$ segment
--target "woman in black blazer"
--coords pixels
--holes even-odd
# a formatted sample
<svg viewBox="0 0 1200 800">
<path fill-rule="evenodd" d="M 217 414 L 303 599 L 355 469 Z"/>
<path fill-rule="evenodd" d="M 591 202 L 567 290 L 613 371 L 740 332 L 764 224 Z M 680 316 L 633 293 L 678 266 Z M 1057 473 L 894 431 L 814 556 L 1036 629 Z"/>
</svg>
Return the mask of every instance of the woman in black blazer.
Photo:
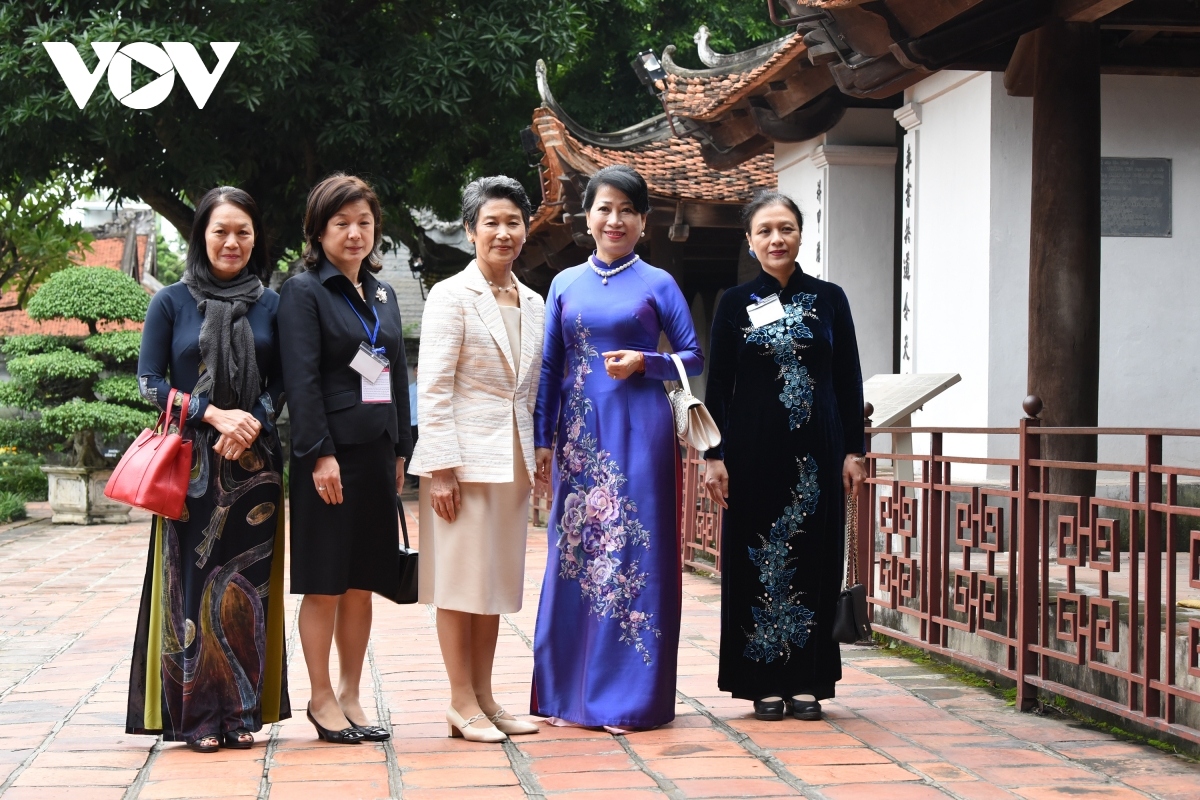
<svg viewBox="0 0 1200 800">
<path fill-rule="evenodd" d="M 323 740 L 346 744 L 387 739 L 386 729 L 369 725 L 359 698 L 359 685 L 372 622 L 372 591 L 391 597 L 398 589 L 398 519 L 394 497 L 402 487 L 404 462 L 412 453 L 402 322 L 393 289 L 371 274 L 379 269 L 378 248 L 381 238 L 381 208 L 374 191 L 362 179 L 337 173 L 310 190 L 304 224 L 307 271 L 285 282 L 281 292 L 279 323 L 286 399 L 291 415 L 292 451 L 290 474 L 291 544 L 291 593 L 305 595 L 299 614 L 299 630 L 312 688 L 308 715 Z M 339 686 L 335 693 L 327 670 L 332 640 L 338 642 Z"/>
</svg>

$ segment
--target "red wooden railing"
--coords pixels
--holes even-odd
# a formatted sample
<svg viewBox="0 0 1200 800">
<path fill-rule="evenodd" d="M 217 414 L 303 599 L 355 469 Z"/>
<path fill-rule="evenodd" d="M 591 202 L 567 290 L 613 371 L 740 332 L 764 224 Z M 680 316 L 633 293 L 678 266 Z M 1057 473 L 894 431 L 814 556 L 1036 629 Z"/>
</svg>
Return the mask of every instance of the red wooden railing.
<svg viewBox="0 0 1200 800">
<path fill-rule="evenodd" d="M 1163 438 L 1200 438 L 1198 429 L 1050 428 L 1028 417 L 1015 428 L 937 428 L 869 429 L 867 434 L 908 433 L 928 436 L 927 453 L 914 455 L 868 452 L 869 477 L 859 497 L 859 552 L 860 574 L 869 575 L 875 630 L 896 639 L 1014 680 L 1020 708 L 1031 707 L 1040 689 L 1200 744 L 1200 618 L 1177 605 L 1180 565 L 1189 588 L 1200 589 L 1200 531 L 1190 531 L 1185 566 L 1178 563 L 1181 523 L 1200 514 L 1200 509 L 1178 502 L 1179 479 L 1200 477 L 1200 469 L 1163 464 Z M 1053 461 L 1040 458 L 1043 438 L 1082 435 L 1144 439 L 1145 463 L 1125 464 Z M 1050 489 L 1051 470 L 1077 470 L 1119 475 L 1129 499 L 1053 494 Z M 955 456 L 944 451 L 948 434 L 1018 438 L 1018 459 Z M 1000 481 L 956 482 L 951 475 L 955 465 L 985 465 L 1006 476 Z M 898 480 L 879 464 L 910 459 L 918 468 L 915 480 Z"/>
<path fill-rule="evenodd" d="M 712 572 L 719 575 L 721 566 L 720 544 L 722 523 L 722 509 L 709 498 L 704 487 L 705 461 L 702 454 L 690 447 L 686 447 L 682 459 L 683 475 L 681 543 L 682 562 L 685 567 Z"/>
<path fill-rule="evenodd" d="M 1163 440 L 1197 440 L 1200 429 L 1048 428 L 1030 416 L 1013 428 L 868 428 L 868 441 L 881 434 L 908 433 L 926 437 L 924 452 L 912 455 L 868 451 L 868 477 L 859 494 L 859 571 L 868 585 L 876 632 L 1015 681 L 1019 707 L 1031 708 L 1040 689 L 1200 744 L 1200 613 L 1176 605 L 1181 589 L 1200 599 L 1200 529 L 1200 508 L 1180 502 L 1180 483 L 1200 479 L 1200 469 L 1163 463 Z M 685 566 L 719 573 L 721 513 L 703 494 L 703 459 L 693 450 L 685 455 L 681 546 Z M 1040 457 L 1044 438 L 1081 435 L 1143 439 L 1144 463 L 1128 464 L 1051 461 Z M 1117 476 L 1127 498 L 1059 495 L 1049 491 L 1052 470 L 1081 470 Z M 945 449 L 947 435 L 1016 439 L 1017 459 L 955 455 Z M 914 480 L 897 480 L 893 465 L 902 459 L 915 463 Z M 955 480 L 966 465 L 989 472 L 986 481 Z"/>
</svg>

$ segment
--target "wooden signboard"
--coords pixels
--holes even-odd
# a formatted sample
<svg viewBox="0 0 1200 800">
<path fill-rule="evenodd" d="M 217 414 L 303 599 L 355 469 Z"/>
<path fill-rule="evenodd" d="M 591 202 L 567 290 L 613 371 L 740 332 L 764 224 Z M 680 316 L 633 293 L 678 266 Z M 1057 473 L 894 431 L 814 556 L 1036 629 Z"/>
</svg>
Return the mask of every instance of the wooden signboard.
<svg viewBox="0 0 1200 800">
<path fill-rule="evenodd" d="M 871 419 L 872 426 L 878 428 L 911 426 L 911 414 L 921 408 L 924 404 L 961 380 L 961 376 L 956 373 L 938 373 L 934 374 L 878 374 L 863 382 L 864 400 L 871 403 L 874 408 Z M 911 433 L 892 434 L 892 453 L 912 454 Z M 906 460 L 895 461 L 895 475 L 900 480 L 913 480 L 913 462 Z"/>
</svg>

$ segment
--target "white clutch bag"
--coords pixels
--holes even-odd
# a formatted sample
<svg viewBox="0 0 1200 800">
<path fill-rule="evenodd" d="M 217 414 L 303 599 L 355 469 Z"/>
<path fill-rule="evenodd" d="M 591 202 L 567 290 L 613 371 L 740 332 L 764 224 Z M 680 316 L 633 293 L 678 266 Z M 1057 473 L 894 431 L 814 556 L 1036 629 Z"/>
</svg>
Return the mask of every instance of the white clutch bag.
<svg viewBox="0 0 1200 800">
<path fill-rule="evenodd" d="M 681 441 L 697 450 L 702 454 L 707 450 L 717 446 L 721 441 L 721 434 L 713 419 L 702 402 L 691 393 L 690 386 L 683 363 L 677 354 L 669 354 L 679 373 L 680 387 L 667 394 L 672 407 L 676 432 Z"/>
</svg>

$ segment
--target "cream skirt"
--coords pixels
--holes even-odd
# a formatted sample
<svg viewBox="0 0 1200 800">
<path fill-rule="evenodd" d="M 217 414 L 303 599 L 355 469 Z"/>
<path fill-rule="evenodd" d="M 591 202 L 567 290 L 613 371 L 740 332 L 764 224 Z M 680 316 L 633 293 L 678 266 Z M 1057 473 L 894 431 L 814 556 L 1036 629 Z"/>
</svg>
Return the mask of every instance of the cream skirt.
<svg viewBox="0 0 1200 800">
<path fill-rule="evenodd" d="M 434 514 L 430 501 L 431 478 L 421 478 L 419 506 L 419 567 L 418 602 L 446 609 L 489 615 L 513 613 L 522 608 L 526 540 L 529 517 L 530 484 L 514 421 L 514 480 L 508 483 L 460 482 L 462 505 L 454 523 L 449 523 Z"/>
</svg>

